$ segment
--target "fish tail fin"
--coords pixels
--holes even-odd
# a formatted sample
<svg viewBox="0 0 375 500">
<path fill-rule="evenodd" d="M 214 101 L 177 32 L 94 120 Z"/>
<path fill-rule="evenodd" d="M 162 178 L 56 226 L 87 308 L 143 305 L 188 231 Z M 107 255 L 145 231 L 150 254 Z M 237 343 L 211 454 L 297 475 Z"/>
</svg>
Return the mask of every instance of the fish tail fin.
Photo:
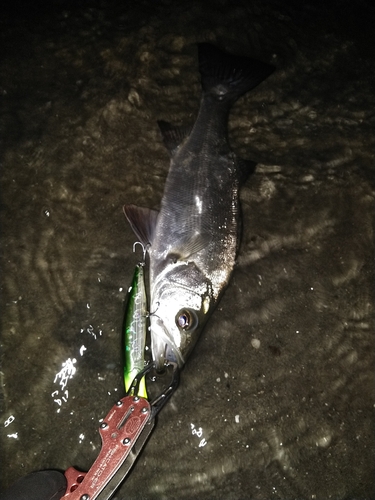
<svg viewBox="0 0 375 500">
<path fill-rule="evenodd" d="M 247 57 L 231 55 L 208 43 L 198 43 L 199 65 L 199 70 L 201 74 L 202 86 L 204 93 L 210 95 L 219 101 L 223 101 L 232 104 L 243 94 L 255 87 L 271 74 L 275 69 L 272 65 Z"/>
</svg>

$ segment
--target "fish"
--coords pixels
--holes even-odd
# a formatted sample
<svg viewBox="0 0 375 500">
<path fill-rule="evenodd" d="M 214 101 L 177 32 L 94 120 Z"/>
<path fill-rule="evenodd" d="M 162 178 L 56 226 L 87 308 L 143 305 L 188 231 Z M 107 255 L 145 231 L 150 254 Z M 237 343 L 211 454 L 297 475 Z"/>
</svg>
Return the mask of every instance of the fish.
<svg viewBox="0 0 375 500">
<path fill-rule="evenodd" d="M 124 379 L 125 391 L 128 392 L 134 379 L 145 367 L 145 357 L 144 357 L 146 338 L 147 320 L 147 302 L 145 281 L 144 274 L 144 262 L 136 264 L 131 286 L 128 293 L 128 300 L 125 314 L 124 325 Z M 144 375 L 140 380 L 138 392 L 136 395 L 147 399 L 147 393 Z"/>
<path fill-rule="evenodd" d="M 208 43 L 200 43 L 198 47 L 199 69 L 201 75 L 202 93 L 198 115 L 193 126 L 177 127 L 163 121 L 158 122 L 164 143 L 171 157 L 169 170 L 159 211 L 130 204 L 124 205 L 124 213 L 135 234 L 148 249 L 149 263 L 149 275 L 151 350 L 156 369 L 162 371 L 166 362 L 171 361 L 183 367 L 209 318 L 219 301 L 230 280 L 239 247 L 241 228 L 239 194 L 240 187 L 255 170 L 256 163 L 238 157 L 229 147 L 227 127 L 230 108 L 239 97 L 259 84 L 275 70 L 272 65 L 251 58 L 229 54 Z"/>
</svg>

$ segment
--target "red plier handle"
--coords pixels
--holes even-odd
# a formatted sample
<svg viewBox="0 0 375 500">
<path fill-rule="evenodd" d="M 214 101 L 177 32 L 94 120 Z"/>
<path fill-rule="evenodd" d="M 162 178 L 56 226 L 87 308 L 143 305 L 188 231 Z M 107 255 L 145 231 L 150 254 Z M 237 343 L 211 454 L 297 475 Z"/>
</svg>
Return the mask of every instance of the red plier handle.
<svg viewBox="0 0 375 500">
<path fill-rule="evenodd" d="M 115 492 L 129 471 L 144 445 L 155 424 L 155 416 L 165 404 L 178 386 L 179 378 L 179 369 L 176 363 L 169 362 L 166 366 L 166 374 L 168 369 L 172 369 L 172 379 L 168 385 L 151 403 L 146 399 L 137 395 L 137 389 L 144 374 L 150 371 L 153 367 L 149 365 L 135 378 L 127 396 L 117 402 L 113 407 L 100 425 L 99 430 L 102 441 L 102 448 L 97 458 L 87 473 L 78 471 L 72 466 L 64 473 L 67 480 L 67 489 L 65 494 L 62 498 L 66 500 L 109 500 Z"/>
<path fill-rule="evenodd" d="M 131 452 L 138 438 L 148 423 L 150 433 L 153 426 L 154 420 L 151 416 L 151 405 L 146 399 L 136 396 L 127 396 L 117 402 L 113 407 L 100 425 L 99 430 L 102 441 L 102 448 L 95 462 L 87 473 L 78 471 L 74 467 L 70 467 L 65 473 L 68 484 L 66 493 L 63 498 L 69 500 L 97 500 L 103 489 L 117 473 Z M 102 498 L 111 498 L 108 495 Z M 124 476 L 122 475 L 120 483 Z"/>
</svg>

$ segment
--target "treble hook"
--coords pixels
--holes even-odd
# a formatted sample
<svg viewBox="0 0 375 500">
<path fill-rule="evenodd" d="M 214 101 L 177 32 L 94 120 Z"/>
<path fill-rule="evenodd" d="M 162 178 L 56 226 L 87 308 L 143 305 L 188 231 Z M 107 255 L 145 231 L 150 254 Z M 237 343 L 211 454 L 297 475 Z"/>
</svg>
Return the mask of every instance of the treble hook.
<svg viewBox="0 0 375 500">
<path fill-rule="evenodd" d="M 148 249 L 149 245 L 146 245 L 146 246 L 142 243 L 138 241 L 133 244 L 133 253 L 135 253 L 136 249 L 136 245 L 138 244 L 141 246 L 142 250 L 142 261 L 139 263 L 142 265 L 146 264 L 145 263 L 146 254 Z"/>
<path fill-rule="evenodd" d="M 151 312 L 148 312 L 147 315 L 149 317 L 154 315 L 157 316 L 156 313 L 158 310 L 160 306 L 160 302 L 158 300 L 156 303 L 156 307 L 155 311 Z"/>
</svg>

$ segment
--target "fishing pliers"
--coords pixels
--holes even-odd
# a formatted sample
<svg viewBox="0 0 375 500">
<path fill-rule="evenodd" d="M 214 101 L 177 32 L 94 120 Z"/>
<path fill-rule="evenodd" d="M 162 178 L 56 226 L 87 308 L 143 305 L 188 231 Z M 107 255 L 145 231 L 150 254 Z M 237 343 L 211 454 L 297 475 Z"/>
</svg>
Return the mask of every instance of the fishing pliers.
<svg viewBox="0 0 375 500">
<path fill-rule="evenodd" d="M 179 382 L 179 369 L 177 364 L 170 362 L 165 367 L 171 378 L 169 384 L 150 402 L 145 398 L 138 395 L 139 387 L 142 378 L 154 368 L 151 362 L 135 378 L 125 397 L 119 400 L 111 409 L 100 425 L 99 430 L 102 441 L 102 448 L 97 458 L 87 473 L 81 472 L 71 466 L 65 473 L 67 484 L 67 491 L 62 498 L 66 500 L 107 500 L 111 498 L 128 473 L 146 442 L 155 425 L 155 417 L 176 389 Z"/>
</svg>

